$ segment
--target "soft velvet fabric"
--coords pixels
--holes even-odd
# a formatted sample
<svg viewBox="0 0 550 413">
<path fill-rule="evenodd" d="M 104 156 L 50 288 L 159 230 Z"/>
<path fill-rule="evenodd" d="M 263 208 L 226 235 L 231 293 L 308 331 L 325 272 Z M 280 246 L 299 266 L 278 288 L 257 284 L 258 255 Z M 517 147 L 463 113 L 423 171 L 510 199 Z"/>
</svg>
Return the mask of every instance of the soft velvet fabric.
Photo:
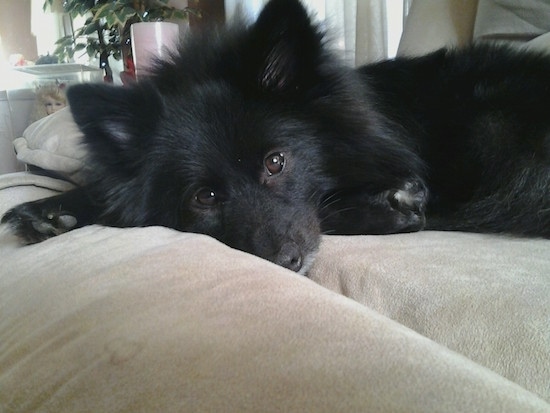
<svg viewBox="0 0 550 413">
<path fill-rule="evenodd" d="M 326 237 L 315 267 L 309 276 L 320 284 L 347 296 L 392 319 L 458 352 L 550 400 L 550 240 L 522 239 L 493 235 L 427 231 L 418 233 L 386 236 Z"/>
<path fill-rule="evenodd" d="M 548 285 L 550 241 L 520 240 L 462 234 L 424 233 L 379 237 L 325 237 L 310 279 L 221 244 L 206 236 L 182 233 L 159 227 L 122 229 L 89 226 L 31 246 L 22 246 L 3 227 L 0 239 L 0 412 L 138 412 L 143 411 L 184 412 L 224 411 L 229 412 L 550 412 L 548 386 Z M 24 191 L 27 200 L 44 195 L 47 178 L 41 177 L 34 192 L 29 175 L 22 174 L 24 186 L 16 188 L 13 174 L 0 192 L 1 212 L 22 198 L 15 193 Z M 54 190 L 65 184 L 50 180 Z"/>
</svg>

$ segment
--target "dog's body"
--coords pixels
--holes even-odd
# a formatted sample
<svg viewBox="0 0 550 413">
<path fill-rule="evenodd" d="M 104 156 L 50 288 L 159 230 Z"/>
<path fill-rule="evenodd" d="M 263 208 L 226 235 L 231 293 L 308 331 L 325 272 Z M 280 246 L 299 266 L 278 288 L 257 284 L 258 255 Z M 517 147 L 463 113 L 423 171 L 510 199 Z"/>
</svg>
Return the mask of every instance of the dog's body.
<svg viewBox="0 0 550 413">
<path fill-rule="evenodd" d="M 75 120 L 84 133 L 90 156 L 89 184 L 56 197 L 20 205 L 2 217 L 26 242 L 37 242 L 67 230 L 95 223 L 121 227 L 161 225 L 181 230 L 209 234 L 231 246 L 257 255 L 296 271 L 306 272 L 318 247 L 320 234 L 380 234 L 431 229 L 499 232 L 550 238 L 550 56 L 479 45 L 462 51 L 442 50 L 421 58 L 388 61 L 353 70 L 343 66 L 324 49 L 320 33 L 313 27 L 303 7 L 296 0 L 275 0 L 268 4 L 255 24 L 214 35 L 201 34 L 187 41 L 170 62 L 160 63 L 152 79 L 124 89 L 93 84 L 70 87 L 68 97 Z"/>
</svg>

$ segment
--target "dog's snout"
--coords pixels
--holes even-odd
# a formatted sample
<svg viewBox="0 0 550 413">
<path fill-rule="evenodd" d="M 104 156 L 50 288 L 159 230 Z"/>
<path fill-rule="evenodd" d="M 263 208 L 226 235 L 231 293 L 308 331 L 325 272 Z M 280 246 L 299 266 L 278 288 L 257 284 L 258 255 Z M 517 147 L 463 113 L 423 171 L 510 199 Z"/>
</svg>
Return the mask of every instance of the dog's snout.
<svg viewBox="0 0 550 413">
<path fill-rule="evenodd" d="M 294 241 L 290 241 L 283 244 L 280 249 L 275 262 L 277 264 L 293 271 L 298 272 L 302 268 L 303 260 L 302 254 L 298 245 Z"/>
</svg>

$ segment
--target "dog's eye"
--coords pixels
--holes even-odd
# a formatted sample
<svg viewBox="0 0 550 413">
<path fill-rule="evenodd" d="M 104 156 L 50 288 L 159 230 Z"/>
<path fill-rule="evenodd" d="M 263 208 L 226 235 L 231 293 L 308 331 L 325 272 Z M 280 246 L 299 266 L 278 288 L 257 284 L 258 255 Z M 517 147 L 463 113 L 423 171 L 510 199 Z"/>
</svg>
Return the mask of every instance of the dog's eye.
<svg viewBox="0 0 550 413">
<path fill-rule="evenodd" d="M 265 158 L 264 163 L 266 169 L 269 175 L 275 175 L 281 173 L 284 168 L 285 163 L 284 154 L 277 152 L 269 155 Z"/>
<path fill-rule="evenodd" d="M 208 188 L 202 188 L 196 192 L 194 198 L 196 202 L 203 206 L 212 207 L 210 206 L 215 206 L 218 202 L 218 200 L 215 193 L 212 189 Z"/>
</svg>

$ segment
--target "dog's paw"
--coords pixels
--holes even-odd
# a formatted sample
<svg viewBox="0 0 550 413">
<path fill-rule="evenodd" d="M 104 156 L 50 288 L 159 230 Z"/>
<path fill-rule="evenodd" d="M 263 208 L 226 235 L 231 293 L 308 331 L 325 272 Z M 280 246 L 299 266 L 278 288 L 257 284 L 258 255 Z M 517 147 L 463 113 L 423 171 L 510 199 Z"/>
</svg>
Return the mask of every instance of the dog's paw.
<svg viewBox="0 0 550 413">
<path fill-rule="evenodd" d="M 77 225 L 77 218 L 68 212 L 61 210 L 51 210 L 43 209 L 38 205 L 32 203 L 28 203 L 17 206 L 6 213 L 2 218 L 1 222 L 10 226 L 11 230 L 26 243 L 29 244 L 40 242 L 52 237 L 74 229 Z"/>
<path fill-rule="evenodd" d="M 386 191 L 386 199 L 390 206 L 396 213 L 396 225 L 402 228 L 400 230 L 417 230 L 422 229 L 425 225 L 425 214 L 428 197 L 428 190 L 422 182 L 417 180 L 406 181 L 401 188 Z"/>
</svg>

